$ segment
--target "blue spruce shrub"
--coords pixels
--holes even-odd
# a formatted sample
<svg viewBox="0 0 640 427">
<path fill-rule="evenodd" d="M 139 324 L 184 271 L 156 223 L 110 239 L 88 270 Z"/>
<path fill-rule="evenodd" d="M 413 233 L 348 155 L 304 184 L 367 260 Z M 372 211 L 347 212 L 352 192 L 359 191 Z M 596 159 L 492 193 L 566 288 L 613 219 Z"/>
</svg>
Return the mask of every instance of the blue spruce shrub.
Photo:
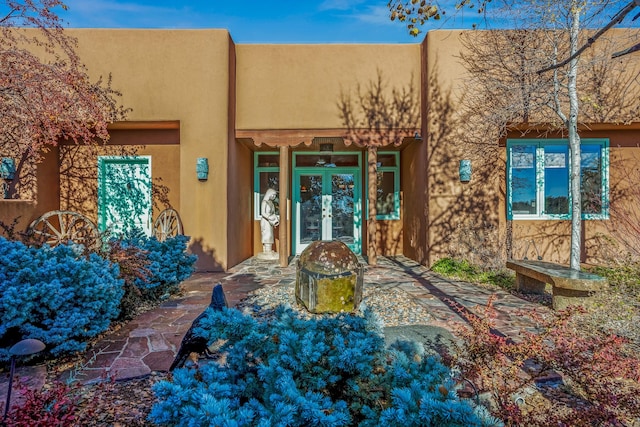
<svg viewBox="0 0 640 427">
<path fill-rule="evenodd" d="M 84 350 L 87 341 L 107 329 L 112 319 L 118 317 L 120 300 L 123 294 L 123 281 L 118 278 L 118 266 L 103 259 L 94 253 L 86 256 L 72 246 L 62 245 L 52 248 L 45 246 L 41 248 L 28 247 L 20 242 L 0 238 L 0 339 L 4 341 L 6 333 L 18 331 L 18 339 L 35 338 L 44 342 L 52 355 Z M 0 350 L 0 360 L 8 360 L 7 348 Z"/>
<path fill-rule="evenodd" d="M 194 270 L 194 265 L 197 259 L 196 255 L 187 253 L 187 243 L 190 237 L 182 235 L 168 238 L 163 242 L 158 241 L 155 236 L 149 237 L 139 235 L 130 235 L 123 240 L 123 245 L 134 245 L 147 252 L 146 256 L 150 263 L 147 266 L 150 272 L 146 280 L 136 279 L 135 284 L 140 289 L 153 291 L 156 295 L 160 295 L 169 291 L 176 286 L 182 281 L 190 277 Z"/>
<path fill-rule="evenodd" d="M 434 357 L 424 357 L 417 346 L 405 344 L 386 349 L 380 328 L 372 313 L 365 311 L 364 316 L 341 314 L 333 317 L 320 315 L 307 321 L 290 309 L 280 307 L 272 320 L 257 320 L 234 309 L 225 309 L 219 312 L 208 309 L 206 316 L 194 333 L 207 339 L 210 344 L 223 342 L 219 350 L 224 356 L 224 362 L 211 362 L 196 368 L 176 369 L 171 380 L 159 382 L 153 387 L 158 401 L 152 408 L 149 419 L 161 425 L 182 426 L 410 426 L 473 426 L 500 425 L 481 407 L 473 407 L 469 401 L 457 398 L 448 369 Z"/>
</svg>

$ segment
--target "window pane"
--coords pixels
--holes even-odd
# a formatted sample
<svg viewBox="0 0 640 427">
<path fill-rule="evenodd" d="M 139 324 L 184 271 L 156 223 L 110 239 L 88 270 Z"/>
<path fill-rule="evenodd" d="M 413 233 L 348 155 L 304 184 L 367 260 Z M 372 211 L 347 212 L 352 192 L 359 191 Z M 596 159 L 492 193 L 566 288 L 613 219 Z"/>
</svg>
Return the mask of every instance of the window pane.
<svg viewBox="0 0 640 427">
<path fill-rule="evenodd" d="M 279 155 L 277 154 L 258 154 L 257 166 L 260 167 L 278 167 L 279 165 Z"/>
<path fill-rule="evenodd" d="M 342 154 L 323 153 L 319 154 L 312 154 L 296 155 L 296 167 L 339 167 L 358 166 L 358 154 Z"/>
<path fill-rule="evenodd" d="M 393 167 L 397 166 L 396 161 L 396 157 L 397 157 L 395 153 L 378 153 L 377 158 L 379 167 Z"/>
<path fill-rule="evenodd" d="M 588 214 L 599 214 L 602 210 L 602 180 L 601 147 L 598 145 L 581 145 L 581 194 L 582 212 Z"/>
<path fill-rule="evenodd" d="M 569 214 L 569 182 L 568 159 L 568 146 L 564 145 L 551 145 L 544 147 L 544 160 L 545 164 L 544 177 L 544 186 L 545 214 Z"/>
<path fill-rule="evenodd" d="M 391 171 L 377 173 L 377 216 L 388 215 L 393 215 L 395 212 L 395 199 L 394 176 L 395 172 Z"/>
<path fill-rule="evenodd" d="M 279 190 L 279 172 L 259 172 L 259 181 L 260 203 L 263 199 L 264 195 L 269 188 L 274 189 L 277 193 Z M 279 194 L 273 202 L 276 210 L 276 214 L 279 214 Z"/>
<path fill-rule="evenodd" d="M 537 211 L 536 198 L 536 163 L 535 158 L 536 146 L 532 145 L 516 145 L 511 148 L 510 157 L 511 173 L 511 205 L 513 214 L 535 214 Z"/>
</svg>

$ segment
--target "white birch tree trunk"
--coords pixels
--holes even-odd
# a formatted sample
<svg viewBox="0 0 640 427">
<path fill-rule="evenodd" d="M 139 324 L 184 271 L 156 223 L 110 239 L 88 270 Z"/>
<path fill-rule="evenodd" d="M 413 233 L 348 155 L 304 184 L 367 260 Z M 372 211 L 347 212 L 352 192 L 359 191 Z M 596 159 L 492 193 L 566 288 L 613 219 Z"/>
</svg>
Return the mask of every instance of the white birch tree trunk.
<svg viewBox="0 0 640 427">
<path fill-rule="evenodd" d="M 578 133 L 578 121 L 579 107 L 577 89 L 577 79 L 579 56 L 570 61 L 568 72 L 569 113 L 567 123 L 569 141 L 570 167 L 571 233 L 570 268 L 576 270 L 580 270 L 581 244 L 582 239 L 581 226 L 581 194 L 580 187 L 581 183 L 580 156 L 580 137 Z M 578 50 L 580 27 L 581 0 L 573 0 L 571 6 L 570 51 L 571 56 Z"/>
</svg>

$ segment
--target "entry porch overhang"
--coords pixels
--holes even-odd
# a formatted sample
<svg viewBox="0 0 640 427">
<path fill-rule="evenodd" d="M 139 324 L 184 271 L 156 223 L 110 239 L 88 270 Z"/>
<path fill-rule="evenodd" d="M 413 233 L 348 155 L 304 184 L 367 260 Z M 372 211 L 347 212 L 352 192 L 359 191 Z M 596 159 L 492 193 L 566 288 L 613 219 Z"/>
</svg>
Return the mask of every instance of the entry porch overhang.
<svg viewBox="0 0 640 427">
<path fill-rule="evenodd" d="M 251 151 L 278 151 L 280 168 L 279 173 L 279 190 L 281 205 L 286 215 L 280 214 L 279 241 L 280 266 L 285 267 L 288 262 L 288 231 L 291 227 L 292 209 L 291 190 L 289 185 L 291 151 L 322 152 L 325 144 L 331 144 L 333 151 L 359 151 L 368 153 L 365 167 L 368 192 L 366 199 L 368 210 L 368 257 L 371 264 L 376 264 L 376 251 L 375 247 L 376 237 L 377 155 L 377 150 L 400 151 L 409 145 L 422 140 L 419 127 L 406 129 L 385 129 L 381 130 L 363 129 L 281 129 L 235 130 L 235 141 L 244 145 Z"/>
<path fill-rule="evenodd" d="M 400 130 L 394 129 L 382 130 L 358 129 L 272 129 L 250 130 L 236 130 L 235 135 L 236 141 L 245 145 L 253 151 L 285 147 L 296 148 L 313 151 L 320 151 L 320 144 L 331 143 L 340 148 L 360 150 L 372 147 L 383 148 L 387 150 L 401 150 L 407 145 L 421 140 L 419 128 L 410 128 Z"/>
</svg>

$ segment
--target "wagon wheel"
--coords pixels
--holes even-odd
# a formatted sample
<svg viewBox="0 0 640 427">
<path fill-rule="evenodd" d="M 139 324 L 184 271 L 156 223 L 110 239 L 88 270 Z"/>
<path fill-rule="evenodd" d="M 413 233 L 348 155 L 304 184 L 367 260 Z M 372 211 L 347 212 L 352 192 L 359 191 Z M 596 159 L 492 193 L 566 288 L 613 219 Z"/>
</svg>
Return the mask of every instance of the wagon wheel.
<svg viewBox="0 0 640 427">
<path fill-rule="evenodd" d="M 56 246 L 61 243 L 71 242 L 84 245 L 86 248 L 95 249 L 100 246 L 100 237 L 99 232 L 96 226 L 90 219 L 83 215 L 73 211 L 55 210 L 46 213 L 31 223 L 28 228 L 28 233 L 35 242 L 43 244 L 46 243 L 52 246 Z"/>
<path fill-rule="evenodd" d="M 182 222 L 177 211 L 171 208 L 169 208 L 162 211 L 156 219 L 153 226 L 154 234 L 159 241 L 162 242 L 168 238 L 183 234 Z"/>
</svg>

